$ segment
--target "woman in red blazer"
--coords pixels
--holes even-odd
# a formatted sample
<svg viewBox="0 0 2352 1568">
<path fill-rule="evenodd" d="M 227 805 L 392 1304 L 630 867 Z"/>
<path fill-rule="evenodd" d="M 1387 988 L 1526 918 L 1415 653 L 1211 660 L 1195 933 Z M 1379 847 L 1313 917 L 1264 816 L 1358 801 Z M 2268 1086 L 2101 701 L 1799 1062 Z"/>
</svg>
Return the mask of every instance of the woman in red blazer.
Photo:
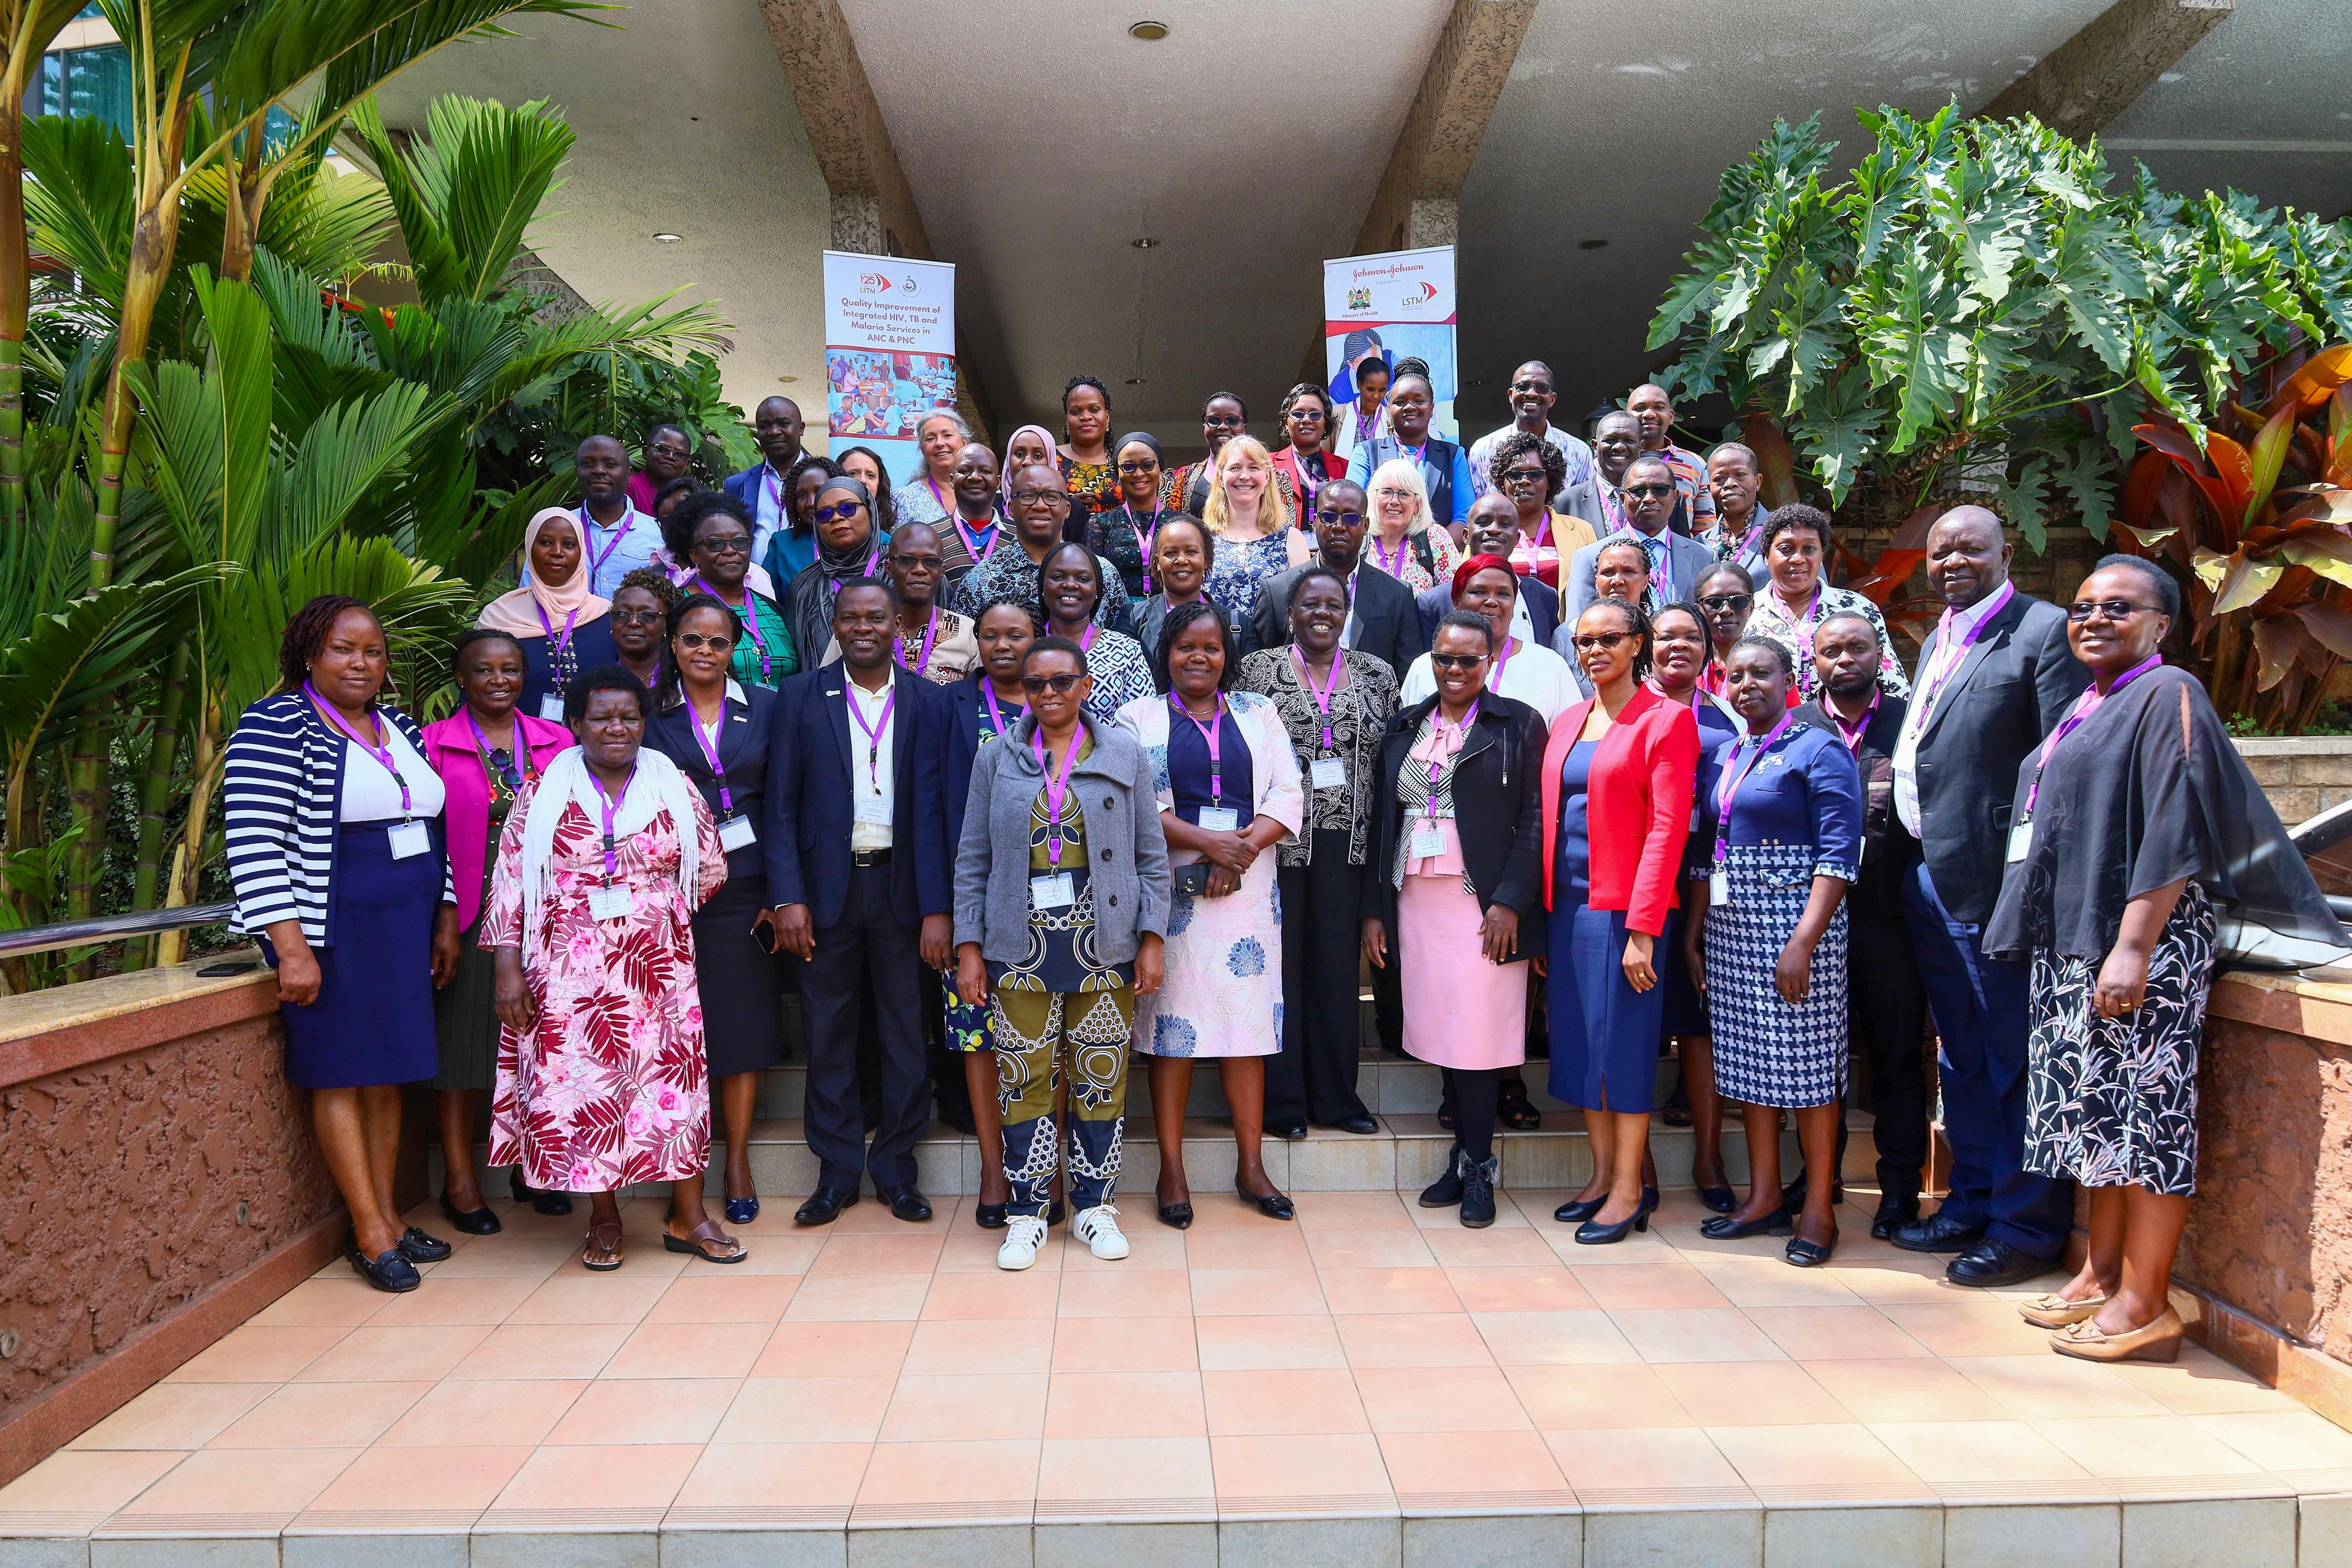
<svg viewBox="0 0 2352 1568">
<path fill-rule="evenodd" d="M 1315 497 L 1325 483 L 1347 476 L 1347 460 L 1322 449 L 1331 427 L 1332 406 L 1326 389 L 1312 382 L 1296 384 L 1285 397 L 1278 414 L 1281 441 L 1271 458 L 1278 484 L 1289 495 L 1297 527 L 1311 533 L 1314 528 Z"/>
<path fill-rule="evenodd" d="M 501 1226 L 484 1200 L 471 1158 L 476 1096 L 495 1088 L 499 1025 L 493 1009 L 495 981 L 493 954 L 478 946 L 478 925 L 499 831 L 522 784 L 575 740 L 569 728 L 517 711 L 526 673 L 523 651 L 512 634 L 479 627 L 459 637 L 451 658 L 461 700 L 456 712 L 422 729 L 426 761 L 443 781 L 446 792 L 446 836 L 457 917 L 441 929 L 458 944 L 452 964 L 435 966 L 453 978 L 436 996 L 439 1068 L 434 1086 L 446 1174 L 440 1206 L 457 1228 L 474 1234 L 496 1233 Z M 546 1214 L 569 1213 L 570 1199 L 563 1194 L 534 1194 L 534 1207 Z M 530 1194 L 517 1177 L 513 1190 L 518 1202 Z"/>
<path fill-rule="evenodd" d="M 1596 1169 L 1583 1194 L 1556 1210 L 1556 1219 L 1579 1225 L 1578 1243 L 1610 1244 L 1645 1226 L 1658 1195 L 1642 1180 L 1664 999 L 1655 948 L 1675 906 L 1691 814 L 1700 742 L 1692 710 L 1645 687 L 1653 637 L 1639 605 L 1604 598 L 1587 607 L 1571 634 L 1579 667 L 1597 695 L 1564 712 L 1551 728 L 1541 774 L 1549 937 L 1550 1089 L 1554 1097 L 1584 1108 Z"/>
</svg>

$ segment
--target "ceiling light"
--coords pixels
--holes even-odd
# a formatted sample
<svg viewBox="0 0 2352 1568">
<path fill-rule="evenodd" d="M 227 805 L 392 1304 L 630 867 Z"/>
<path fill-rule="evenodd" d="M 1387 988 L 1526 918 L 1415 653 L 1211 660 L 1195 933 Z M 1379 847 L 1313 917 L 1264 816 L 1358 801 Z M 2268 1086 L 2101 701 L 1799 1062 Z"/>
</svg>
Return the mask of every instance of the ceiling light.
<svg viewBox="0 0 2352 1568">
<path fill-rule="evenodd" d="M 1578 248 L 1588 251 L 1597 251 L 1607 247 L 1611 241 L 1605 238 L 1591 238 L 1579 242 Z"/>
<path fill-rule="evenodd" d="M 667 232 L 656 232 L 651 237 L 656 243 L 667 245 L 679 243 L 683 237 L 680 234 Z"/>
<path fill-rule="evenodd" d="M 1140 41 L 1159 41 L 1167 37 L 1171 30 L 1166 23 L 1154 20 L 1140 20 L 1131 25 L 1128 30 L 1130 36 Z"/>
<path fill-rule="evenodd" d="M 1139 386 L 1147 384 L 1147 378 L 1139 377 L 1131 377 L 1125 380 L 1124 384 L 1130 386 Z"/>
<path fill-rule="evenodd" d="M 785 374 L 778 378 L 780 383 L 787 384 L 795 384 L 799 378 L 795 375 Z"/>
<path fill-rule="evenodd" d="M 1159 247 L 1162 243 L 1154 237 L 1143 237 L 1134 239 L 1131 243 L 1135 248 L 1146 250 Z"/>
</svg>

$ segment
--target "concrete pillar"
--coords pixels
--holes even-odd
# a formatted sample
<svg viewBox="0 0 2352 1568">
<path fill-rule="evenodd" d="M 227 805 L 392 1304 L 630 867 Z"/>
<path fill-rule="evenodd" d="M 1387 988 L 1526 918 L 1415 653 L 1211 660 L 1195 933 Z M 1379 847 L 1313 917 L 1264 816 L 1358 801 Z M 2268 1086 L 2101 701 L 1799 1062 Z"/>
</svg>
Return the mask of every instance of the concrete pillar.
<svg viewBox="0 0 2352 1568">
<path fill-rule="evenodd" d="M 2118 0 L 1997 95 L 1979 113 L 1988 117 L 2020 117 L 2030 114 L 2070 138 L 2085 139 L 2102 131 L 2232 12 L 2234 0 Z"/>
</svg>

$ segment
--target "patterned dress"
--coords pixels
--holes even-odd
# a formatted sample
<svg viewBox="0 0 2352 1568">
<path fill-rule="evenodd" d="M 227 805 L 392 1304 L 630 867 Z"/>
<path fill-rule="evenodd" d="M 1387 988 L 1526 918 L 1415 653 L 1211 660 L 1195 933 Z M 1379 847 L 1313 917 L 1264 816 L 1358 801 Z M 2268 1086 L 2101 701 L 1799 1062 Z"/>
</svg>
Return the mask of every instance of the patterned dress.
<svg viewBox="0 0 2352 1568">
<path fill-rule="evenodd" d="M 1251 626 L 1260 587 L 1265 580 L 1289 568 L 1289 541 L 1283 531 L 1255 541 L 1238 543 L 1222 536 L 1216 541 L 1213 564 L 1203 585 L 1204 594 L 1226 613 L 1230 623 L 1238 630 Z"/>
<path fill-rule="evenodd" d="M 1071 499 L 1074 514 L 1082 508 L 1090 512 L 1115 509 L 1119 502 L 1115 464 L 1107 460 L 1101 463 L 1086 463 L 1057 450 L 1056 462 Z"/>
<path fill-rule="evenodd" d="M 1349 783 L 1344 789 L 1307 790 L 1305 826 L 1295 840 L 1277 847 L 1277 862 L 1281 867 L 1307 866 L 1315 832 L 1346 833 L 1350 866 L 1367 862 L 1383 734 L 1399 704 L 1397 674 L 1377 656 L 1343 648 L 1347 682 L 1332 694 L 1328 720 L 1318 707 L 1288 645 L 1251 654 L 1244 659 L 1239 684 L 1245 690 L 1267 697 L 1290 737 L 1302 781 L 1310 777 L 1312 763 L 1323 754 L 1320 737 L 1327 724 L 1332 732 L 1335 754 L 1345 765 Z"/>
<path fill-rule="evenodd" d="M 1391 553 L 1374 530 L 1368 530 L 1363 542 L 1361 562 L 1374 565 L 1409 588 L 1416 595 L 1440 584 L 1451 589 L 1454 574 L 1461 557 L 1445 529 L 1432 527 L 1417 537 L 1409 533 L 1402 543 L 1402 555 Z M 1430 559 L 1426 564 L 1423 561 L 1423 551 L 1424 544 Z"/>
<path fill-rule="evenodd" d="M 1092 691 L 1085 704 L 1085 713 L 1098 723 L 1108 725 L 1116 721 L 1120 709 L 1137 698 L 1152 695 L 1155 686 L 1150 660 L 1137 639 L 1121 633 L 1098 631 L 1087 649 L 1088 669 L 1093 679 Z"/>
<path fill-rule="evenodd" d="M 692 791 L 700 884 L 691 901 L 677 882 L 682 851 L 667 814 L 618 840 L 616 878 L 633 895 L 626 920 L 597 922 L 588 913 L 588 894 L 603 881 L 602 833 L 575 802 L 567 799 L 554 835 L 535 946 L 523 949 L 521 964 L 538 1016 L 527 1038 L 502 1029 L 490 1136 L 490 1165 L 520 1164 L 526 1184 L 542 1189 L 599 1193 L 637 1183 L 675 1181 L 701 1173 L 709 1164 L 710 1112 L 691 914 L 726 881 L 726 858 L 708 807 Z M 487 946 L 522 946 L 525 937 L 521 860 L 526 825 L 541 784 L 536 779 L 521 792 L 503 837 L 480 941 Z"/>
</svg>

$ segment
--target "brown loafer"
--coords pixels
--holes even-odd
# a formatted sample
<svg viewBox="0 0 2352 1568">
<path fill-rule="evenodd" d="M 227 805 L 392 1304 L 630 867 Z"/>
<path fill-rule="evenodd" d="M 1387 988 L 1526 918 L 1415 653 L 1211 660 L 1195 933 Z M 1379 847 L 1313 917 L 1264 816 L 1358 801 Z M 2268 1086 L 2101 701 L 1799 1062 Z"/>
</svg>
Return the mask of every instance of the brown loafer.
<svg viewBox="0 0 2352 1568">
<path fill-rule="evenodd" d="M 2171 1363 L 2177 1359 L 2186 1327 L 2177 1311 L 2169 1307 L 2155 1320 L 2140 1328 L 2120 1334 L 2105 1334 L 2088 1318 L 2052 1333 L 2051 1347 L 2059 1353 L 2084 1360 L 2110 1363 L 2127 1362 Z"/>
<path fill-rule="evenodd" d="M 581 1257 L 583 1267 L 593 1271 L 613 1271 L 623 1267 L 624 1227 L 618 1221 L 591 1224 Z"/>
<path fill-rule="evenodd" d="M 2018 1303 L 2019 1313 L 2025 1321 L 2045 1329 L 2059 1330 L 2091 1318 L 2110 1299 L 2105 1293 L 2073 1301 L 2053 1291 Z"/>
</svg>

